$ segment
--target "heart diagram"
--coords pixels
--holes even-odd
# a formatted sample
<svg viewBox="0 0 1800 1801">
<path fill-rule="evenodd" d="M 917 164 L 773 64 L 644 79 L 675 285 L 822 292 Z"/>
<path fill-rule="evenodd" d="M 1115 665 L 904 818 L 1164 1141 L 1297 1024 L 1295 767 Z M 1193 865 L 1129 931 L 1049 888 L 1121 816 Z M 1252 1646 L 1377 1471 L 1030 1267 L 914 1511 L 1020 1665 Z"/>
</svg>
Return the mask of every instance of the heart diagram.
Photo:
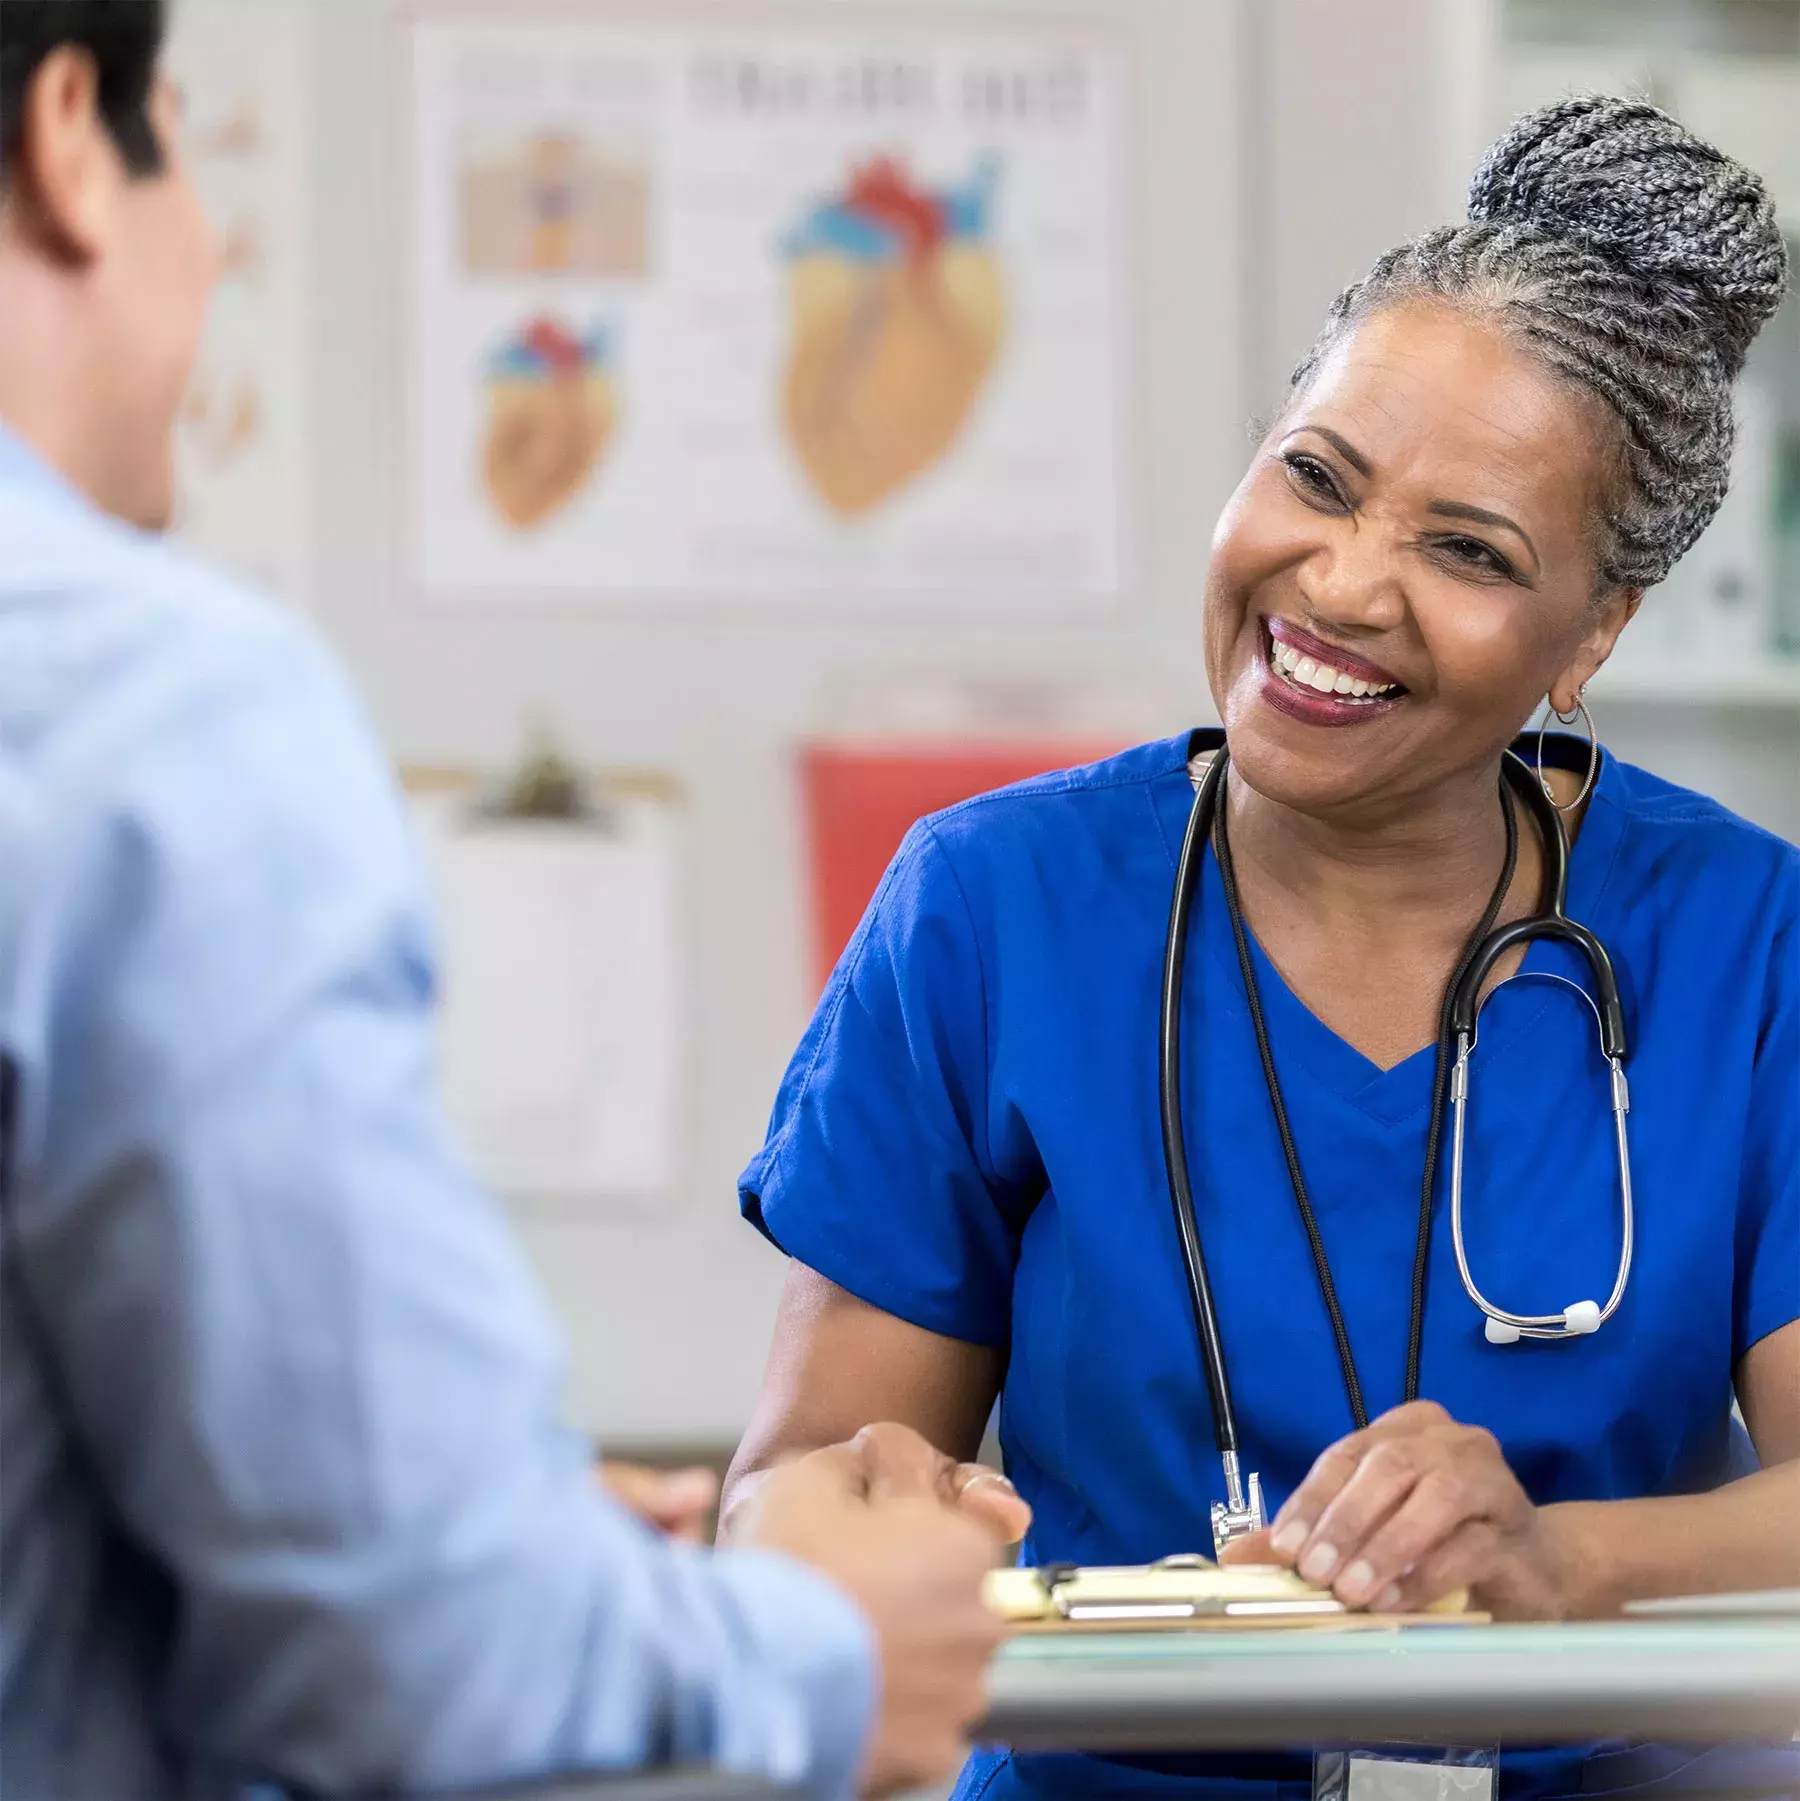
<svg viewBox="0 0 1800 1801">
<path fill-rule="evenodd" d="M 502 519 L 515 530 L 525 530 L 548 518 L 577 494 L 594 473 L 612 436 L 617 410 L 604 337 L 596 331 L 581 339 L 557 319 L 539 316 L 511 338 L 490 358 L 487 369 L 487 431 L 482 457 L 482 475 L 487 494 Z"/>
<path fill-rule="evenodd" d="M 843 192 L 820 202 L 783 245 L 789 266 L 790 346 L 781 396 L 786 434 L 815 491 L 834 512 L 849 518 L 867 513 L 933 466 L 955 444 L 984 388 L 1004 338 L 1006 313 L 1003 275 L 989 239 L 998 164 L 983 158 L 963 187 L 933 193 L 918 186 L 889 158 L 875 158 L 857 169 Z"/>
</svg>

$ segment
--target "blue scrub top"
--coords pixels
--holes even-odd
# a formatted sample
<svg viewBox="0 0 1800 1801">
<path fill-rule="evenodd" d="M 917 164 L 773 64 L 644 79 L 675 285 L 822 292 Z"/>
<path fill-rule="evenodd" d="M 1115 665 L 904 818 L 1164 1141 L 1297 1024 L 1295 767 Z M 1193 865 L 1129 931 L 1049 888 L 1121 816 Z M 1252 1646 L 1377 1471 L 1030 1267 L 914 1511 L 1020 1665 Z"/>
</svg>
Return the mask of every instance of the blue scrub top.
<svg viewBox="0 0 1800 1801">
<path fill-rule="evenodd" d="M 1128 1563 L 1210 1547 L 1209 1506 L 1223 1491 L 1160 1148 L 1156 1066 L 1159 984 L 1175 861 L 1191 804 L 1190 735 L 975 798 L 912 828 L 838 966 L 781 1085 L 767 1141 L 740 1180 L 743 1212 L 786 1252 L 868 1303 L 929 1330 L 1006 1352 L 1000 1428 L 1008 1472 L 1035 1511 L 1023 1560 Z M 1707 800 L 1606 757 L 1571 859 L 1568 906 L 1612 951 L 1629 1026 L 1637 1247 L 1621 1310 L 1595 1337 L 1491 1346 L 1457 1278 L 1441 1175 L 1424 1325 L 1421 1395 L 1492 1431 L 1535 1502 L 1660 1495 L 1712 1486 L 1729 1473 L 1733 1368 L 1749 1346 L 1800 1315 L 1800 852 Z M 1206 859 L 1183 997 L 1183 1103 L 1197 1207 L 1250 1469 L 1261 1470 L 1273 1510 L 1353 1420 L 1259 1065 L 1215 861 Z M 1587 1006 L 1558 984 L 1519 980 L 1496 991 L 1481 1014 L 1466 1159 L 1466 1237 L 1473 1273 L 1491 1299 L 1514 1312 L 1550 1312 L 1611 1291 L 1620 1215 L 1605 1069 Z M 1252 946 L 1282 1088 L 1372 1416 L 1402 1401 L 1419 1188 L 1435 1061 L 1431 1047 L 1384 1072 L 1321 1024 Z M 985 1754 L 970 1765 L 964 1794 L 1108 1793 L 1169 1785 L 1209 1797 L 1308 1792 L 1305 1756 L 1144 1762 Z M 1510 1795 L 1582 1790 L 1576 1754 L 1522 1754 L 1504 1785 Z M 1524 970 L 1583 975 L 1564 946 L 1535 944 Z"/>
</svg>

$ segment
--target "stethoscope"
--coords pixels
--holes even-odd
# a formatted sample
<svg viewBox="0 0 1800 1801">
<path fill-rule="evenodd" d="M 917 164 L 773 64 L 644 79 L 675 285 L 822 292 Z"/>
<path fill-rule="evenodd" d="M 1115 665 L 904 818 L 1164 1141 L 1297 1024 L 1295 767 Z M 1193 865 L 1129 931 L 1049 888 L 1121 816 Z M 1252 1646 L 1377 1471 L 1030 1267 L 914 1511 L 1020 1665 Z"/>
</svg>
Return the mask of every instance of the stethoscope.
<svg viewBox="0 0 1800 1801">
<path fill-rule="evenodd" d="M 1591 1335 L 1618 1310 L 1630 1275 L 1634 1219 L 1627 1133 L 1626 1026 L 1610 955 L 1593 933 L 1565 914 L 1569 847 L 1563 819 L 1542 776 L 1509 749 L 1502 757 L 1503 781 L 1527 803 L 1542 841 L 1545 866 L 1541 911 L 1496 929 L 1493 923 L 1512 881 L 1517 845 L 1513 808 L 1501 796 L 1507 831 L 1506 865 L 1487 909 L 1447 986 L 1437 1049 L 1437 1072 L 1424 1167 L 1406 1398 L 1416 1398 L 1433 1187 L 1447 1093 L 1452 1122 L 1449 1180 L 1452 1241 L 1463 1288 L 1485 1319 L 1485 1337 L 1495 1345 Z M 1545 972 L 1523 972 L 1573 988 L 1594 1014 L 1602 1054 L 1609 1067 L 1622 1216 L 1621 1247 L 1614 1284 L 1605 1305 L 1584 1299 L 1550 1315 L 1518 1314 L 1499 1307 L 1482 1292 L 1471 1273 L 1463 1231 L 1465 1126 L 1482 990 L 1495 965 L 1512 950 L 1539 939 L 1567 943 L 1584 958 L 1598 998 L 1573 981 Z M 1182 1124 L 1180 1073 L 1180 1006 L 1189 923 L 1208 840 L 1214 845 L 1269 1096 L 1358 1428 L 1368 1423 L 1353 1357 L 1289 1125 L 1261 1007 L 1219 798 L 1229 764 L 1222 732 L 1195 734 L 1195 752 L 1217 746 L 1194 797 L 1177 867 L 1165 952 L 1159 1034 L 1161 1128 L 1168 1182 L 1227 1495 L 1211 1509 L 1215 1550 L 1267 1523 L 1259 1474 L 1242 1474 L 1239 1437 L 1217 1316 L 1198 1230 Z"/>
</svg>

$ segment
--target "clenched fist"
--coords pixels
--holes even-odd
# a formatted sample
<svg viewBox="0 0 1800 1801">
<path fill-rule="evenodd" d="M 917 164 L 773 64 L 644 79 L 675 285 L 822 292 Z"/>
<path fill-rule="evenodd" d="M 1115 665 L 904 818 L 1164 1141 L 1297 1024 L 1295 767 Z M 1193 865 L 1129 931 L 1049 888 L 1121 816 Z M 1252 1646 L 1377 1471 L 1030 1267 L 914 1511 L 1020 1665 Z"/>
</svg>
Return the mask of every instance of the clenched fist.
<svg viewBox="0 0 1800 1801">
<path fill-rule="evenodd" d="M 850 1443 L 814 1452 L 768 1472 L 730 1516 L 728 1542 L 784 1552 L 816 1568 L 853 1598 L 870 1622 L 877 1646 L 880 1689 L 874 1728 L 862 1771 L 863 1791 L 874 1796 L 943 1779 L 964 1756 L 968 1731 L 984 1709 L 984 1669 L 1004 1636 L 1001 1624 L 982 1602 L 981 1584 L 1005 1543 L 1021 1534 L 1030 1514 L 1008 1485 L 948 1460 L 910 1428 L 888 1424 L 868 1428 Z"/>
</svg>

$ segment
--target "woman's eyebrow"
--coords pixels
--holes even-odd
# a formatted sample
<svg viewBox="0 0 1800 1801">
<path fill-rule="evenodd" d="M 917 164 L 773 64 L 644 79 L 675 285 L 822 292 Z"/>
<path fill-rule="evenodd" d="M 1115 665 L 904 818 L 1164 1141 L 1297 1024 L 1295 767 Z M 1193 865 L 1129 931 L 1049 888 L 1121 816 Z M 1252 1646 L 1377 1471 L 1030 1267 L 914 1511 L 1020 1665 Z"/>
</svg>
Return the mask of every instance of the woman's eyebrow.
<svg viewBox="0 0 1800 1801">
<path fill-rule="evenodd" d="M 1466 520 L 1501 528 L 1512 532 L 1522 541 L 1530 553 L 1535 567 L 1542 568 L 1535 545 L 1527 532 L 1514 521 L 1505 515 L 1465 503 L 1446 501 L 1432 501 L 1426 510 L 1436 516 Z"/>
<path fill-rule="evenodd" d="M 1372 476 L 1372 464 L 1348 440 L 1332 429 L 1316 424 L 1308 423 L 1296 429 L 1312 432 L 1330 443 L 1353 469 L 1364 478 Z"/>
</svg>

